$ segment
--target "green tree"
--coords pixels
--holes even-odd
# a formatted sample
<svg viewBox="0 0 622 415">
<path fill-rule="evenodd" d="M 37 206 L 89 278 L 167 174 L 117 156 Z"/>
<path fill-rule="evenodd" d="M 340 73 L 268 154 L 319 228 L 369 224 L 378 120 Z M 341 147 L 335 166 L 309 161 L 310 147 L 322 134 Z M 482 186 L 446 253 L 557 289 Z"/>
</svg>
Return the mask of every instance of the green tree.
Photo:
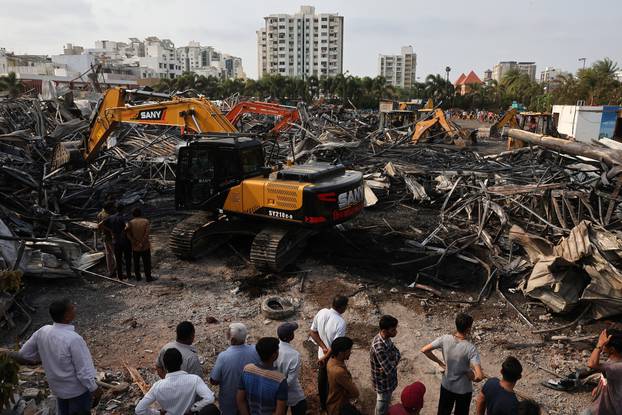
<svg viewBox="0 0 622 415">
<path fill-rule="evenodd" d="M 15 72 L 9 72 L 8 75 L 0 77 L 0 91 L 7 91 L 10 98 L 15 98 L 24 90 L 24 86 L 22 82 L 16 76 Z"/>
</svg>

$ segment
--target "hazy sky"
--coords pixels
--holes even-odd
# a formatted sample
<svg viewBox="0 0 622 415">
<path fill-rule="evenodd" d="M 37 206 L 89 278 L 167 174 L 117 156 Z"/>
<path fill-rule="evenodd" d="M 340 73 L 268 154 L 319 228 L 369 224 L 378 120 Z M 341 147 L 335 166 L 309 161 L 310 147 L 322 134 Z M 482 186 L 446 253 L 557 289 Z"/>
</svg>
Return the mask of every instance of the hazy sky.
<svg viewBox="0 0 622 415">
<path fill-rule="evenodd" d="M 538 73 L 547 66 L 555 66 L 573 72 L 581 65 L 577 58 L 586 57 L 588 63 L 607 56 L 622 65 L 622 0 L 456 0 L 434 1 L 408 0 L 308 1 L 272 0 L 257 1 L 167 0 L 0 0 L 0 46 L 17 53 L 60 54 L 64 43 L 71 43 L 91 48 L 97 39 L 125 41 L 130 37 L 144 38 L 151 35 L 171 39 L 179 47 L 193 40 L 243 58 L 244 69 L 249 77 L 257 77 L 256 30 L 263 25 L 263 17 L 273 13 L 295 13 L 302 4 L 314 5 L 319 12 L 336 12 L 344 17 L 344 69 L 355 75 L 377 75 L 377 54 L 398 54 L 402 45 L 412 45 L 418 56 L 417 75 L 423 80 L 428 73 L 443 73 L 447 64 L 452 68 L 451 79 L 455 80 L 460 73 L 474 69 L 479 76 L 500 60 L 536 61 Z"/>
</svg>

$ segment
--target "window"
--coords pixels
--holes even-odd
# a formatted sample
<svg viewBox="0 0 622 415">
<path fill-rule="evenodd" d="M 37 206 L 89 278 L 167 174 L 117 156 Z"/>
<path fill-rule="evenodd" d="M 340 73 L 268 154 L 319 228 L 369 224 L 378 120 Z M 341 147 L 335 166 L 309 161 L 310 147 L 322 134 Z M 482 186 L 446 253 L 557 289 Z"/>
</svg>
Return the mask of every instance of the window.
<svg viewBox="0 0 622 415">
<path fill-rule="evenodd" d="M 240 157 L 242 166 L 242 170 L 244 175 L 248 175 L 257 172 L 259 172 L 264 165 L 264 157 L 261 148 L 258 147 L 256 148 L 245 149 L 240 152 Z"/>
</svg>

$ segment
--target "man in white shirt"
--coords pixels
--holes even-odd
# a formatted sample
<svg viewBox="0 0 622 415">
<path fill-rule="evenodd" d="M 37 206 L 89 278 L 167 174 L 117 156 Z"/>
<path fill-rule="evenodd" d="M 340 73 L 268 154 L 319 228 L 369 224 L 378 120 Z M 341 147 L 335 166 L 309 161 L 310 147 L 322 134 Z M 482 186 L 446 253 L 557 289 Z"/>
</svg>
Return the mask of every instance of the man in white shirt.
<svg viewBox="0 0 622 415">
<path fill-rule="evenodd" d="M 326 361 L 330 354 L 330 347 L 335 338 L 346 336 L 346 322 L 341 315 L 346 311 L 348 303 L 348 298 L 341 295 L 336 295 L 333 300 L 331 309 L 324 308 L 317 313 L 313 320 L 310 332 L 310 336 L 314 343 L 318 345 L 318 363 L 319 367 L 318 378 L 318 390 L 321 408 L 322 410 L 326 411 L 326 401 L 328 394 L 328 384 L 326 366 Z"/>
<path fill-rule="evenodd" d="M 33 334 L 22 347 L 19 352 L 14 352 L 10 354 L 17 362 L 24 364 L 37 364 L 41 362 L 45 372 L 49 387 L 57 398 L 59 415 L 77 415 L 90 414 L 91 407 L 98 402 L 101 395 L 101 390 L 97 385 L 95 380 L 96 372 L 90 352 L 83 338 L 75 332 L 74 326 L 69 324 L 76 318 L 76 306 L 68 299 L 52 302 L 48 310 L 54 323 L 42 327 Z"/>
<path fill-rule="evenodd" d="M 189 412 L 203 412 L 203 409 L 214 402 L 214 395 L 201 378 L 195 375 L 186 373 L 185 371 L 180 370 L 183 360 L 181 352 L 174 347 L 165 351 L 163 358 L 164 366 L 167 372 L 165 378 L 156 382 L 137 405 L 135 411 L 136 415 L 160 415 L 160 409 L 154 409 L 149 406 L 155 402 L 157 402 L 162 410 L 169 415 L 183 415 Z M 195 402 L 197 395 L 201 399 Z"/>
<path fill-rule="evenodd" d="M 287 322 L 280 325 L 277 329 L 277 333 L 279 340 L 279 354 L 275 365 L 279 372 L 286 376 L 288 387 L 288 394 L 287 405 L 290 409 L 292 415 L 305 415 L 307 410 L 307 404 L 303 390 L 300 384 L 299 377 L 301 365 L 300 353 L 289 344 L 294 338 L 294 332 L 298 328 L 298 324 L 294 322 Z"/>
</svg>

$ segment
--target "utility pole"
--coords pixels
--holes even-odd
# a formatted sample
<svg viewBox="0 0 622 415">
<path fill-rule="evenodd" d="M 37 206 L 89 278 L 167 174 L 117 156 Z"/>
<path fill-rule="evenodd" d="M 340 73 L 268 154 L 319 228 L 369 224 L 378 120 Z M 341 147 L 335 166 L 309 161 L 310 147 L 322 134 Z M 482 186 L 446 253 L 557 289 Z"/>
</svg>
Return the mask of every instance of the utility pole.
<svg viewBox="0 0 622 415">
<path fill-rule="evenodd" d="M 582 61 L 583 62 L 583 66 L 582 69 L 585 69 L 586 62 L 586 58 L 584 56 L 583 58 L 579 58 L 578 61 Z"/>
</svg>

